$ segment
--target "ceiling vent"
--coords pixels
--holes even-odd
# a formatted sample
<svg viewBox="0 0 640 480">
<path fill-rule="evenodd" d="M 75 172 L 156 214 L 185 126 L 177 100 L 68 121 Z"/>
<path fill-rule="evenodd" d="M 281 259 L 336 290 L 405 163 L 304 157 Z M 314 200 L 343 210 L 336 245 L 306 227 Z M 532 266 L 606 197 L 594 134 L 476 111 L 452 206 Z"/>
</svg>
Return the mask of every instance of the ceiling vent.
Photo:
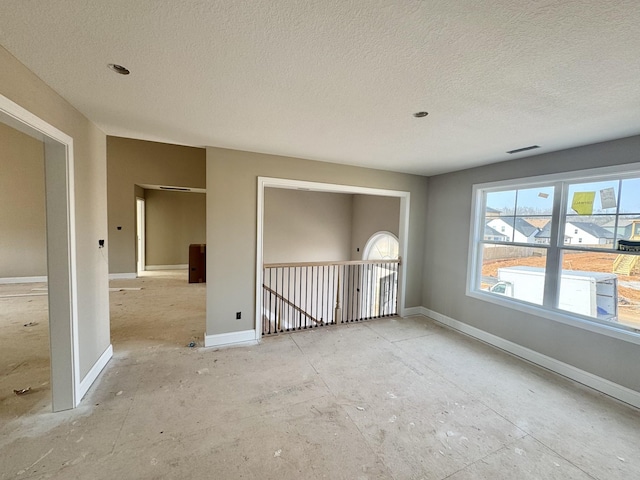
<svg viewBox="0 0 640 480">
<path fill-rule="evenodd" d="M 128 75 L 130 74 L 130 70 L 125 67 L 121 65 L 115 64 L 108 64 L 108 68 L 115 72 L 116 73 L 123 75 Z"/>
<path fill-rule="evenodd" d="M 537 145 L 531 145 L 533 146 L 529 146 L 521 148 L 508 151 L 505 153 L 512 154 L 518 153 L 522 152 L 539 148 L 541 147 Z"/>
<path fill-rule="evenodd" d="M 159 188 L 162 190 L 176 191 L 189 192 L 192 190 L 190 188 L 178 187 L 160 186 Z"/>
</svg>

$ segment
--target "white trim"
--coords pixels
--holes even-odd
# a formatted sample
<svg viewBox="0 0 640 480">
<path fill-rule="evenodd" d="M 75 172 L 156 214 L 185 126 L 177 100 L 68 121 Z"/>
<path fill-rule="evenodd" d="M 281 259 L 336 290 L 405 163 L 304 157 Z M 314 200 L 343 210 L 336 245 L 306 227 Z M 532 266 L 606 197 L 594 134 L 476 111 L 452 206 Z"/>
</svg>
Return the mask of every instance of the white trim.
<svg viewBox="0 0 640 480">
<path fill-rule="evenodd" d="M 0 278 L 0 284 L 11 284 L 32 283 L 46 283 L 48 278 L 47 276 L 34 276 L 32 277 L 8 277 Z"/>
<path fill-rule="evenodd" d="M 25 124 L 43 134 L 63 144 L 67 145 L 73 143 L 73 138 L 38 117 L 6 97 L 0 94 L 0 111 L 8 115 L 21 124 Z"/>
<path fill-rule="evenodd" d="M 421 315 L 428 316 L 425 312 L 427 310 L 423 307 L 419 306 L 420 307 L 409 307 L 404 309 L 403 315 L 399 315 L 403 318 L 411 316 Z"/>
<path fill-rule="evenodd" d="M 398 312 L 400 316 L 404 316 L 405 308 L 406 278 L 409 230 L 410 200 L 410 192 L 405 191 L 335 184 L 259 176 L 257 190 L 256 282 L 255 305 L 255 340 L 260 342 L 262 329 L 261 301 L 262 296 L 263 252 L 264 204 L 264 188 L 276 188 L 335 193 L 358 194 L 393 197 L 400 198 L 399 247 L 399 257 L 401 261 L 400 273 L 398 279 Z"/>
<path fill-rule="evenodd" d="M 145 271 L 171 270 L 185 270 L 189 268 L 188 264 L 179 264 L 175 265 L 146 265 L 145 267 Z"/>
<path fill-rule="evenodd" d="M 141 197 L 136 197 L 136 270 L 138 274 L 145 271 L 146 259 L 146 199 Z"/>
<path fill-rule="evenodd" d="M 599 334 L 640 345 L 640 332 L 623 329 L 615 324 L 609 325 L 599 322 L 595 319 L 587 318 L 583 319 L 577 316 L 561 313 L 555 310 L 547 309 L 543 307 L 509 298 L 505 298 L 497 295 L 480 291 L 470 291 L 467 295 L 472 298 L 494 304 L 504 308 L 508 308 L 525 313 L 552 320 L 568 325 Z"/>
<path fill-rule="evenodd" d="M 525 360 L 582 384 L 636 407 L 640 408 L 640 392 L 628 388 L 555 359 L 479 329 L 424 307 L 420 307 L 424 315 L 446 326 L 505 351 Z"/>
<path fill-rule="evenodd" d="M 110 273 L 109 276 L 109 280 L 128 279 L 136 279 L 138 274 L 134 273 Z"/>
<path fill-rule="evenodd" d="M 112 357 L 113 355 L 113 349 L 111 343 L 102 354 L 84 378 L 81 382 L 78 388 L 78 394 L 76 400 L 76 406 L 80 403 L 84 396 Z"/>
<path fill-rule="evenodd" d="M 473 185 L 468 252 L 467 273 L 465 292 L 467 296 L 507 308 L 542 317 L 568 325 L 635 344 L 640 345 L 640 330 L 620 323 L 607 323 L 594 318 L 564 311 L 554 307 L 557 303 L 559 292 L 559 276 L 551 272 L 561 273 L 560 256 L 562 251 L 570 250 L 611 254 L 621 253 L 613 249 L 578 247 L 574 245 L 564 245 L 565 228 L 570 222 L 565 219 L 566 213 L 568 187 L 562 185 L 592 181 L 601 181 L 610 178 L 620 179 L 635 178 L 640 174 L 640 163 L 627 164 L 565 172 L 548 175 L 518 178 Z M 484 241 L 483 208 L 486 202 L 483 196 L 488 191 L 500 191 L 514 189 L 531 188 L 537 185 L 554 186 L 554 202 L 551 220 L 550 244 L 530 244 L 498 242 L 500 244 L 545 249 L 547 253 L 547 270 L 545 285 L 544 305 L 538 306 L 517 299 L 491 294 L 480 290 L 480 279 L 483 245 L 497 243 Z M 619 215 L 619 203 L 615 214 Z"/>
<path fill-rule="evenodd" d="M 204 334 L 204 347 L 236 346 L 245 345 L 253 345 L 257 344 L 256 335 L 256 330 L 245 330 L 243 331 L 231 332 L 227 333 L 210 335 Z"/>
<path fill-rule="evenodd" d="M 391 232 L 386 230 L 382 230 L 376 232 L 372 234 L 366 242 L 363 251 L 362 256 L 362 260 L 370 260 L 368 257 L 371 252 L 370 251 L 372 247 L 378 239 L 388 236 L 392 237 L 398 244 L 398 250 L 399 248 L 399 241 L 397 236 Z"/>
<path fill-rule="evenodd" d="M 64 162 L 66 189 L 66 245 L 68 260 L 66 272 L 68 291 L 69 330 L 70 338 L 62 346 L 51 344 L 49 353 L 52 358 L 58 348 L 70 349 L 71 365 L 68 365 L 70 376 L 68 380 L 70 391 L 59 391 L 56 387 L 53 372 L 51 376 L 52 394 L 52 402 L 54 411 L 63 410 L 76 407 L 79 401 L 77 393 L 80 385 L 80 363 L 78 329 L 78 305 L 75 219 L 74 146 L 73 138 L 52 125 L 43 120 L 6 97 L 0 94 L 0 111 L 11 118 L 20 125 L 27 128 L 20 128 L 33 136 L 33 130 L 59 144 L 65 149 Z M 42 139 L 45 143 L 45 170 L 49 162 L 46 145 L 47 139 Z M 66 400 L 55 401 L 56 398 L 70 397 L 70 402 Z M 47 249 L 49 249 L 49 240 L 47 240 Z M 47 226 L 47 233 L 50 233 Z M 52 313 L 50 308 L 50 317 Z"/>
<path fill-rule="evenodd" d="M 632 163 L 586 169 L 575 170 L 558 173 L 507 179 L 499 181 L 476 184 L 473 186 L 482 189 L 510 189 L 514 186 L 523 187 L 521 186 L 534 187 L 542 184 L 553 183 L 560 181 L 573 183 L 587 181 L 597 178 L 599 181 L 608 177 L 623 178 L 633 178 L 640 174 L 640 163 L 636 162 Z"/>
</svg>

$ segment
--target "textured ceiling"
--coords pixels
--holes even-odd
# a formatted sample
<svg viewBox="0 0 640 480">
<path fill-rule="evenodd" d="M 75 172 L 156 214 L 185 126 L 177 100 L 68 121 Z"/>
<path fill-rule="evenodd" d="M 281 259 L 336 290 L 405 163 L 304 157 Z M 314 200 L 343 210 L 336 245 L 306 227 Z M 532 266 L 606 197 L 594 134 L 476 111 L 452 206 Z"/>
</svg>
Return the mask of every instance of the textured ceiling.
<svg viewBox="0 0 640 480">
<path fill-rule="evenodd" d="M 453 0 L 253 0 L 248 2 L 229 0 L 2 0 L 0 7 L 0 43 L 109 135 L 199 146 L 217 146 L 428 175 L 640 133 L 640 6 L 637 0 L 593 1 Z M 108 62 L 129 67 L 132 75 L 120 76 L 107 69 Z M 543 149 L 510 156 L 505 151 L 534 144 Z M 418 120 L 411 115 L 422 109 L 430 116 Z"/>
</svg>

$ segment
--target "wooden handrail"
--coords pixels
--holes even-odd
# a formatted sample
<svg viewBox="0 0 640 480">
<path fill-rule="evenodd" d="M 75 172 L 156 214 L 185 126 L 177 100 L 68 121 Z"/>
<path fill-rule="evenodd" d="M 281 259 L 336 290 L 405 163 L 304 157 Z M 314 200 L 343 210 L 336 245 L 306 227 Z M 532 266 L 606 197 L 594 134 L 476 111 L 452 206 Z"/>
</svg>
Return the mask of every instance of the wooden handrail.
<svg viewBox="0 0 640 480">
<path fill-rule="evenodd" d="M 364 265 L 387 264 L 394 264 L 401 265 L 401 258 L 391 260 L 368 260 L 346 261 L 312 262 L 277 263 L 262 264 L 264 268 L 271 268 L 294 267 L 317 266 L 346 265 Z"/>
<path fill-rule="evenodd" d="M 274 290 L 264 284 L 263 283 L 263 288 L 293 308 L 304 315 L 312 321 L 318 325 L 321 325 L 325 322 L 316 319 L 301 308 L 290 301 Z"/>
</svg>

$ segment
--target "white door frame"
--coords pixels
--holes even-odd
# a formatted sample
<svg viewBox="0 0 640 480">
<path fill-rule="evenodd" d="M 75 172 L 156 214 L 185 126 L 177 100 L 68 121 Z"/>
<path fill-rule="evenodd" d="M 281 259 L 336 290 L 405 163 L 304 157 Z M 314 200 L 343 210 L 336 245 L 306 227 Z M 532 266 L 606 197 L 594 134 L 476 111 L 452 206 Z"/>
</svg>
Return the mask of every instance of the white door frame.
<svg viewBox="0 0 640 480">
<path fill-rule="evenodd" d="M 402 317 L 405 311 L 406 271 L 408 248 L 409 217 L 410 209 L 410 192 L 345 185 L 266 177 L 258 177 L 257 204 L 257 227 L 256 260 L 255 336 L 257 342 L 262 338 L 262 327 L 263 267 L 264 192 L 264 188 L 278 188 L 333 193 L 356 194 L 394 197 L 400 198 L 399 233 L 398 239 L 399 243 L 399 257 L 401 261 L 401 266 L 398 279 L 398 314 Z"/>
<path fill-rule="evenodd" d="M 0 112 L 9 117 L 7 124 L 44 142 L 45 168 L 47 254 L 50 352 L 51 360 L 51 384 L 53 412 L 75 408 L 81 400 L 81 384 L 79 362 L 77 276 L 74 183 L 74 156 L 73 139 L 69 136 L 0 94 Z"/>
<path fill-rule="evenodd" d="M 145 199 L 140 197 L 136 197 L 136 245 L 137 257 L 136 262 L 138 275 L 146 270 L 146 229 L 145 210 L 146 206 Z"/>
</svg>

